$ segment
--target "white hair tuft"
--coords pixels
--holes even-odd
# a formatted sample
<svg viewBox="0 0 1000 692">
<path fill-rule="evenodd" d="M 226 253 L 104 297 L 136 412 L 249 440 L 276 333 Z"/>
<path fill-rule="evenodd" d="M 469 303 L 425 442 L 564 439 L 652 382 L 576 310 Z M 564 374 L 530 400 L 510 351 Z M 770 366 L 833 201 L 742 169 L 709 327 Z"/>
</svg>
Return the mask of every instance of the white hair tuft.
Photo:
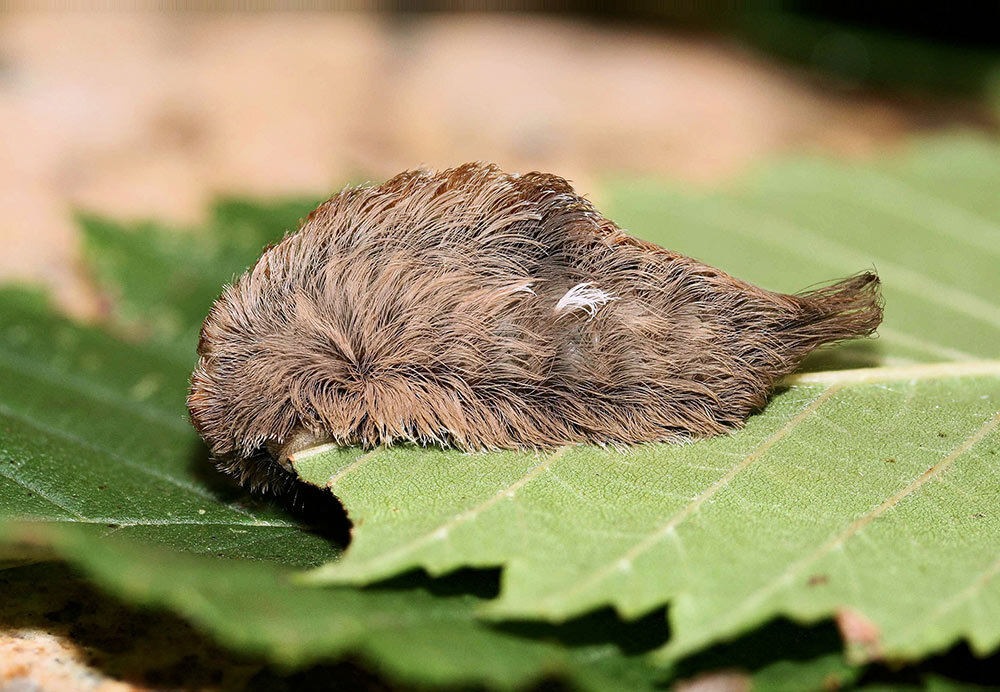
<svg viewBox="0 0 1000 692">
<path fill-rule="evenodd" d="M 607 303 L 618 299 L 613 294 L 592 286 L 592 282 L 584 282 L 576 285 L 569 289 L 560 299 L 554 308 L 554 312 L 558 313 L 567 314 L 577 310 L 582 310 L 588 313 L 589 319 L 593 319 L 598 309 Z"/>
</svg>

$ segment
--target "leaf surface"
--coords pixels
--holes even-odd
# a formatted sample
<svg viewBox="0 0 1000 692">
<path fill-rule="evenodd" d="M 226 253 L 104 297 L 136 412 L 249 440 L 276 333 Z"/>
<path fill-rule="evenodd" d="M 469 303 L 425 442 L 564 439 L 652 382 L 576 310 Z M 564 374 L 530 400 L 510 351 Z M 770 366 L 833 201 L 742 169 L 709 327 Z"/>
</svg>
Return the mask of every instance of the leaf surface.
<svg viewBox="0 0 1000 692">
<path fill-rule="evenodd" d="M 996 358 L 1000 352 L 1000 305 L 996 302 L 1000 283 L 996 269 L 1000 256 L 1000 147 L 974 137 L 955 135 L 915 143 L 903 154 L 868 164 L 850 164 L 824 159 L 796 159 L 757 171 L 740 183 L 722 191 L 687 195 L 661 183 L 626 181 L 611 183 L 609 215 L 630 231 L 649 240 L 718 266 L 734 275 L 773 290 L 792 292 L 874 266 L 882 279 L 886 315 L 877 342 L 856 342 L 832 351 L 847 365 L 900 365 L 908 362 Z M 821 352 L 819 363 L 830 365 Z"/>
<path fill-rule="evenodd" d="M 364 583 L 420 566 L 437 575 L 461 565 L 505 565 L 503 589 L 490 614 L 560 620 L 608 603 L 633 618 L 669 601 L 673 637 L 665 654 L 679 656 L 783 614 L 810 621 L 851 608 L 873 622 L 878 634 L 863 656 L 913 657 L 942 648 L 964 635 L 980 653 L 994 649 L 1000 636 L 1000 521 L 996 494 L 1000 484 L 1000 363 L 986 362 L 973 374 L 955 377 L 944 368 L 879 372 L 884 380 L 869 381 L 849 370 L 825 383 L 792 385 L 736 435 L 685 445 L 646 445 L 621 453 L 573 446 L 547 455 L 435 453 L 409 449 L 380 450 L 363 455 L 340 450 L 301 456 L 295 463 L 303 478 L 329 486 L 350 510 L 357 529 L 345 557 L 310 574 L 309 580 Z"/>
<path fill-rule="evenodd" d="M 464 565 L 504 566 L 503 593 L 486 610 L 492 616 L 541 617 L 557 621 L 606 604 L 633 618 L 669 602 L 673 639 L 660 655 L 675 658 L 784 614 L 806 621 L 835 616 L 870 624 L 867 641 L 850 643 L 856 657 L 918 657 L 964 637 L 981 653 L 1000 644 L 1000 361 L 995 360 L 1000 342 L 1000 197 L 1000 148 L 956 137 L 924 144 L 896 159 L 864 166 L 805 159 L 765 170 L 725 193 L 680 194 L 653 183 L 612 187 L 613 216 L 639 235 L 770 287 L 790 291 L 874 265 L 883 277 L 887 308 L 882 340 L 848 345 L 814 361 L 814 365 L 882 364 L 882 368 L 797 376 L 744 429 L 730 436 L 683 445 L 645 445 L 623 452 L 571 446 L 543 456 L 531 453 L 466 454 L 427 449 L 313 450 L 295 460 L 301 477 L 338 495 L 355 521 L 353 542 L 343 558 L 303 577 L 314 582 L 369 583 L 418 566 L 438 575 Z"/>
<path fill-rule="evenodd" d="M 640 654 L 666 635 L 662 618 L 624 627 L 608 615 L 595 626 L 587 622 L 550 632 L 484 623 L 475 616 L 485 597 L 462 593 L 476 585 L 461 581 L 454 593 L 440 593 L 425 585 L 400 585 L 376 591 L 348 587 L 319 590 L 292 584 L 287 577 L 294 569 L 318 565 L 340 554 L 339 546 L 272 503 L 247 496 L 213 471 L 203 445 L 185 418 L 184 399 L 189 365 L 159 346 L 126 343 L 54 315 L 38 294 L 3 288 L 0 297 L 0 569 L 52 555 L 68 560 L 113 594 L 135 604 L 171 609 L 235 650 L 258 654 L 283 665 L 301 665 L 358 653 L 382 672 L 404 682 L 487 685 L 507 689 L 552 676 L 574 681 L 583 690 L 616 690 L 624 680 L 631 689 L 650 689 L 670 672 L 653 666 Z M 612 639 L 604 628 L 609 623 L 621 631 Z"/>
</svg>

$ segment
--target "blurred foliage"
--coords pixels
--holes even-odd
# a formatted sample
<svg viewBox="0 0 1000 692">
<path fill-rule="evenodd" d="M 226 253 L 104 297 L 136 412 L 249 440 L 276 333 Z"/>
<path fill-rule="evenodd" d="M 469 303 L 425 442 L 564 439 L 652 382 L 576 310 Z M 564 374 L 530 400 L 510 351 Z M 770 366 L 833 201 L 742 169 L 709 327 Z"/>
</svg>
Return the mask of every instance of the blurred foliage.
<svg viewBox="0 0 1000 692">
<path fill-rule="evenodd" d="M 1000 51 L 995 30 L 993 46 L 978 40 L 975 34 L 950 36 L 946 31 L 922 31 L 902 20 L 907 13 L 898 11 L 900 22 L 881 17 L 832 12 L 790 12 L 757 11 L 744 13 L 734 23 L 734 30 L 754 46 L 831 78 L 841 85 L 933 93 L 942 92 L 975 96 L 987 94 L 1000 77 Z M 921 29 L 948 29 L 954 19 L 942 6 L 937 25 L 916 25 Z M 991 24 L 971 21 L 967 28 L 974 32 Z M 999 15 L 990 20 L 994 29 L 1000 24 Z"/>
<path fill-rule="evenodd" d="M 584 0 L 567 7 L 604 20 L 632 21 L 666 28 L 725 34 L 772 55 L 809 70 L 828 81 L 845 88 L 873 88 L 912 93 L 964 95 L 975 97 L 992 95 L 1000 80 L 1000 6 L 996 3 L 964 3 L 960 6 L 877 3 L 832 3 L 815 0 L 801 0 L 776 3 L 761 0 L 745 3 L 699 2 L 693 0 L 665 3 L 641 2 L 624 5 L 610 0 Z"/>
<path fill-rule="evenodd" d="M 294 230 L 320 201 L 312 198 L 285 199 L 268 202 L 226 198 L 213 205 L 206 223 L 198 229 L 169 227 L 152 221 L 123 222 L 88 213 L 79 214 L 78 219 L 83 233 L 85 252 L 99 284 L 115 302 L 114 320 L 119 324 L 185 352 L 192 357 L 201 323 L 225 284 L 246 270 L 260 255 L 262 248 L 281 239 L 285 234 Z"/>
</svg>

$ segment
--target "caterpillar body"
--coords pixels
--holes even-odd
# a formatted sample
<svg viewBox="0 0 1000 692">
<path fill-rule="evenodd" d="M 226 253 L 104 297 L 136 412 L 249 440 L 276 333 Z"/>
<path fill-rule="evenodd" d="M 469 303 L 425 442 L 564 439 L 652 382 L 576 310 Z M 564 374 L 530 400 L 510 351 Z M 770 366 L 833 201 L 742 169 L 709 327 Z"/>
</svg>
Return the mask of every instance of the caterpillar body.
<svg viewBox="0 0 1000 692">
<path fill-rule="evenodd" d="M 731 430 L 764 405 L 775 384 L 818 346 L 873 333 L 883 317 L 878 277 L 865 272 L 811 292 L 790 295 L 768 292 L 693 259 L 630 236 L 601 215 L 562 178 L 542 173 L 509 174 L 492 165 L 469 164 L 441 172 L 407 171 L 380 185 L 346 189 L 319 206 L 296 231 L 265 251 L 254 266 L 224 290 L 204 322 L 188 400 L 190 417 L 222 468 L 250 486 L 279 488 L 290 481 L 289 456 L 301 448 L 323 442 L 369 447 L 400 442 L 449 445 L 464 449 L 544 448 L 573 443 L 623 445 L 704 437 Z"/>
</svg>

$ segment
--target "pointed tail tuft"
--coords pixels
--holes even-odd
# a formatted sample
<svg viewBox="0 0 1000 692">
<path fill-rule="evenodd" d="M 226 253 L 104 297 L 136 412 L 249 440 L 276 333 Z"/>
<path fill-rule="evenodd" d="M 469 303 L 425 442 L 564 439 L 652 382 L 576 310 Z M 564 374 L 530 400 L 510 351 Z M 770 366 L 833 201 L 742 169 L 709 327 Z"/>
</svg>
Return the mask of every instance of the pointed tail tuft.
<svg viewBox="0 0 1000 692">
<path fill-rule="evenodd" d="M 870 336 L 882 321 L 883 312 L 879 278 L 874 272 L 863 272 L 828 286 L 794 296 L 795 301 L 799 304 L 798 314 L 790 330 L 800 347 L 808 350 L 845 339 Z"/>
</svg>

